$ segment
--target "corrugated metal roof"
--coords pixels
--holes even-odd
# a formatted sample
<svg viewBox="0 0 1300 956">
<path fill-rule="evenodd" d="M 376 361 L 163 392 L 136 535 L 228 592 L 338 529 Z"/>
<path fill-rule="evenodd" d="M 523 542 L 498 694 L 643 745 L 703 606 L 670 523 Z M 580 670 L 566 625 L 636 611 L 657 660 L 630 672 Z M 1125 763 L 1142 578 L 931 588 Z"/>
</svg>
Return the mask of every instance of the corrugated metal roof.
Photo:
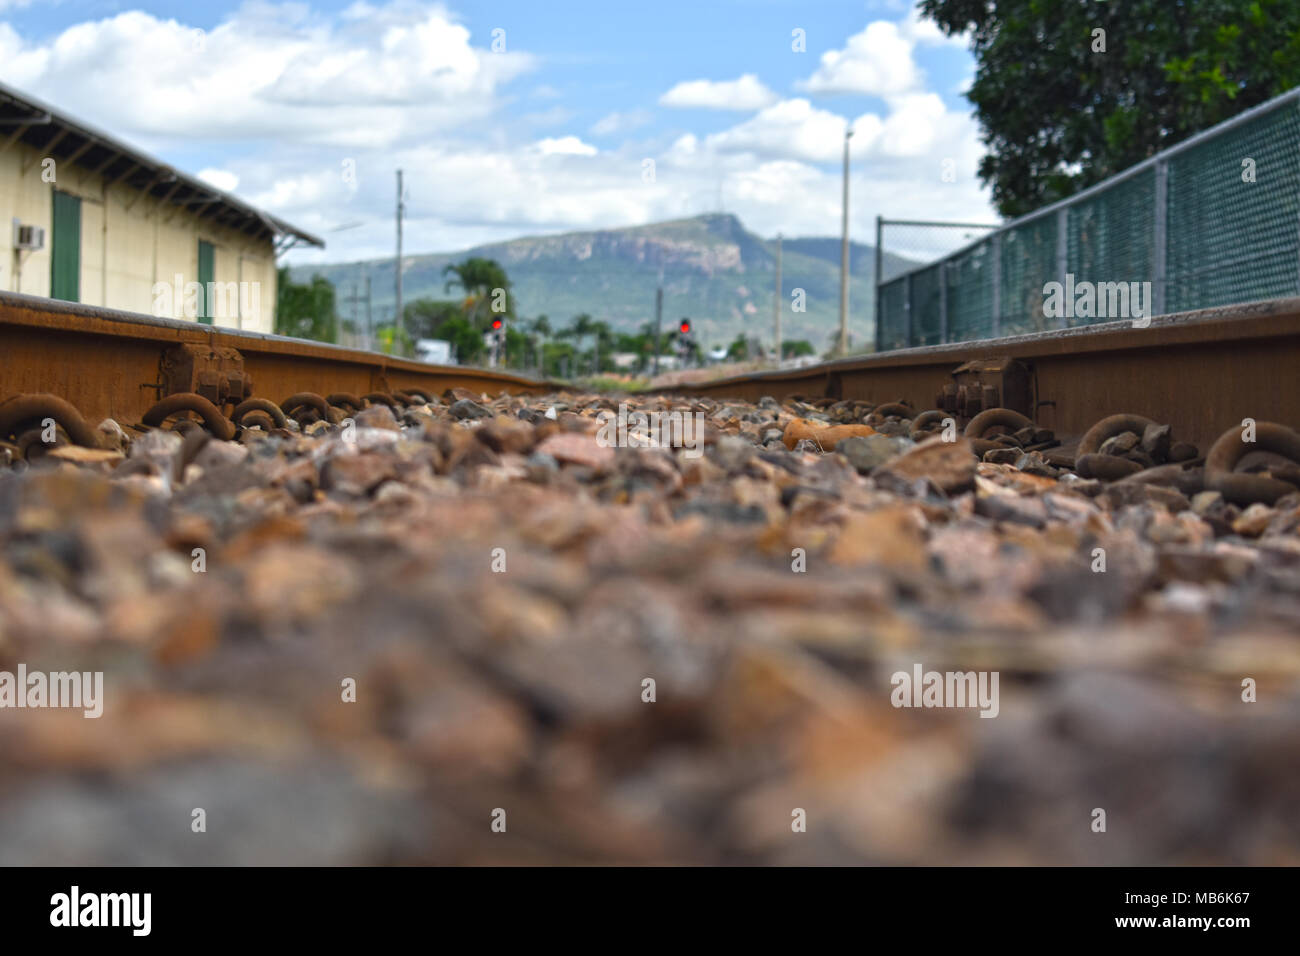
<svg viewBox="0 0 1300 956">
<path fill-rule="evenodd" d="M 254 236 L 268 234 L 280 252 L 299 242 L 323 248 L 325 241 L 204 182 L 139 151 L 104 132 L 65 115 L 35 99 L 0 82 L 0 154 L 19 142 L 62 162 L 70 162 L 87 169 L 113 183 L 126 183 L 170 204 L 187 207 L 211 207 L 197 212 L 201 219 L 231 227 Z"/>
</svg>

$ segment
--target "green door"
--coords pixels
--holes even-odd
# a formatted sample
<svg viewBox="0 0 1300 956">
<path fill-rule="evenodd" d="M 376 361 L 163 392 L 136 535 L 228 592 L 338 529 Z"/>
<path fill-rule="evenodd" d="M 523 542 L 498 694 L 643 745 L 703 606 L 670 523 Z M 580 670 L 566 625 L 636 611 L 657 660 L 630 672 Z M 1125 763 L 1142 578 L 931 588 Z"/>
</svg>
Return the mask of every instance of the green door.
<svg viewBox="0 0 1300 956">
<path fill-rule="evenodd" d="M 77 302 L 79 298 L 81 224 L 81 202 L 79 198 L 54 189 L 53 200 L 50 298 Z"/>
<path fill-rule="evenodd" d="M 201 307 L 198 319 L 201 324 L 213 324 L 214 311 L 210 296 L 215 270 L 214 266 L 215 254 L 214 246 L 207 241 L 199 240 L 198 245 L 198 281 L 201 292 L 200 299 Z"/>
</svg>

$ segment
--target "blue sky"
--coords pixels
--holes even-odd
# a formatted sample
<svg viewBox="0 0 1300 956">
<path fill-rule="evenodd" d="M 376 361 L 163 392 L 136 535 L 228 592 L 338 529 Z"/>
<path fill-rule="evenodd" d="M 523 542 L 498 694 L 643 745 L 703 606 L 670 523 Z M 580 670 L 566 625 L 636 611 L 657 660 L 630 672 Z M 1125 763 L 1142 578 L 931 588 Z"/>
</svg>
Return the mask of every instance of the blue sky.
<svg viewBox="0 0 1300 956">
<path fill-rule="evenodd" d="M 291 252 L 290 261 L 328 261 L 391 254 L 394 170 L 401 165 L 409 186 L 408 250 L 445 251 L 515 236 L 637 224 L 726 208 L 762 235 L 834 235 L 838 230 L 839 152 L 846 123 L 854 128 L 851 219 L 854 236 L 869 240 L 875 215 L 993 222 L 987 194 L 977 183 L 978 131 L 962 93 L 974 69 L 963 39 L 946 39 L 899 0 L 867 3 L 771 0 L 668 0 L 651 4 L 570 0 L 444 3 L 311 0 L 295 3 L 108 2 L 104 0 L 0 0 L 0 79 L 327 238 L 326 252 Z M 805 50 L 795 51 L 794 30 L 803 30 Z"/>
</svg>

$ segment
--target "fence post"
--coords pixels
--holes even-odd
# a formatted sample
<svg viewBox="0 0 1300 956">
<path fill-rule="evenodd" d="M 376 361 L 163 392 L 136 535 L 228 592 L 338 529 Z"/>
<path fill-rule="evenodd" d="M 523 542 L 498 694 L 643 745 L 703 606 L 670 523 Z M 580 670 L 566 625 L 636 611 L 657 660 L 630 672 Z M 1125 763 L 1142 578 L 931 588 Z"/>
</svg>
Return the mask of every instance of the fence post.
<svg viewBox="0 0 1300 956">
<path fill-rule="evenodd" d="M 1001 255 L 1001 233 L 995 233 L 991 239 L 992 257 L 992 337 L 997 338 L 1000 334 L 1001 302 Z"/>
<path fill-rule="evenodd" d="M 878 213 L 876 220 L 875 269 L 875 326 L 876 352 L 882 351 L 881 294 L 883 255 L 882 251 L 883 231 L 883 218 Z"/>
<path fill-rule="evenodd" d="M 908 274 L 905 281 L 906 295 L 906 320 L 905 347 L 910 348 L 914 343 L 913 314 L 913 284 L 914 272 Z"/>
<path fill-rule="evenodd" d="M 1150 306 L 1152 315 L 1163 315 L 1166 311 L 1167 263 L 1168 165 L 1167 160 L 1159 160 L 1155 167 L 1155 202 L 1153 248 L 1153 301 Z"/>
<path fill-rule="evenodd" d="M 1069 207 L 1064 207 L 1057 212 L 1056 219 L 1057 224 L 1056 279 L 1064 290 L 1066 286 L 1066 280 L 1068 269 L 1068 261 L 1069 247 L 1068 243 Z M 1067 309 L 1062 309 L 1057 324 L 1062 330 L 1068 326 Z"/>
<path fill-rule="evenodd" d="M 939 272 L 940 329 L 940 336 L 939 340 L 941 344 L 948 342 L 947 284 L 947 260 L 940 261 Z"/>
</svg>

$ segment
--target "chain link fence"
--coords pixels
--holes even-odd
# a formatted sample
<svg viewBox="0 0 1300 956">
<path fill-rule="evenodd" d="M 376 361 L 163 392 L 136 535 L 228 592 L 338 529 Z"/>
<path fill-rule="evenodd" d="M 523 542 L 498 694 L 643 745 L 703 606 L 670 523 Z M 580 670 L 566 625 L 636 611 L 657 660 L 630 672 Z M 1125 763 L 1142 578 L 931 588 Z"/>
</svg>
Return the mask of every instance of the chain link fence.
<svg viewBox="0 0 1300 956">
<path fill-rule="evenodd" d="M 948 341 L 948 324 L 958 304 L 947 303 L 942 270 L 918 268 L 923 264 L 947 257 L 998 228 L 994 225 L 882 219 L 877 218 L 877 274 L 880 278 L 880 294 L 877 300 L 877 350 L 894 349 L 913 345 L 930 345 Z M 915 277 L 909 284 L 908 276 Z"/>
<path fill-rule="evenodd" d="M 1300 294 L 1300 87 L 1206 131 L 1072 197 L 998 227 L 877 219 L 877 351 L 882 351 L 1079 326 L 1137 316 L 1137 302 L 1152 315 Z M 1091 306 L 1075 310 L 1072 292 L 1090 282 Z M 1110 304 L 1128 302 L 1130 315 L 1116 315 L 1104 307 L 1107 292 Z M 1050 300 L 1047 284 L 1060 283 L 1060 297 Z"/>
</svg>

